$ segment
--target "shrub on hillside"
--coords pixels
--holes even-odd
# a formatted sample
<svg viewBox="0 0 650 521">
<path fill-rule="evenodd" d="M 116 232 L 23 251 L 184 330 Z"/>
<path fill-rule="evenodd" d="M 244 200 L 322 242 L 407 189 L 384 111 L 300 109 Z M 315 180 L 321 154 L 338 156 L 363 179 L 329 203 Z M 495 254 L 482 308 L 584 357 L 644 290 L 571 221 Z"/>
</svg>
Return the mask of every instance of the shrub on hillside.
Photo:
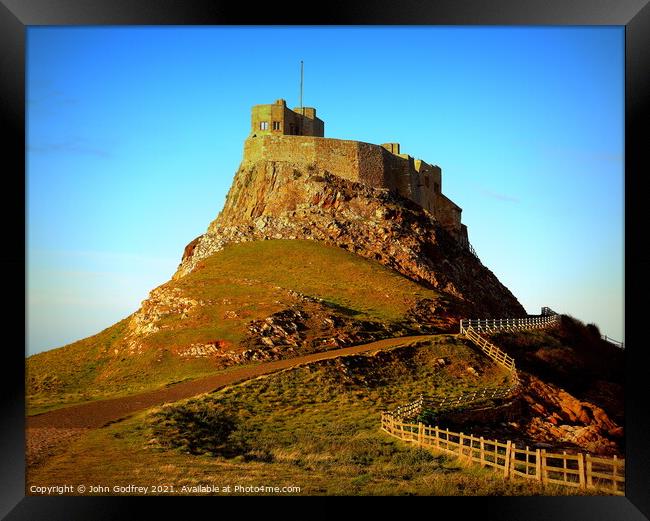
<svg viewBox="0 0 650 521">
<path fill-rule="evenodd" d="M 162 447 L 177 449 L 185 453 L 196 454 L 221 455 L 228 457 L 232 457 L 246 453 L 248 449 L 247 443 L 237 434 L 238 419 L 217 404 L 198 401 L 192 401 L 179 406 L 164 407 L 153 414 L 150 420 L 151 429 L 155 438 Z"/>
<path fill-rule="evenodd" d="M 591 323 L 586 326 L 587 332 L 594 338 L 599 340 L 601 338 L 601 334 L 599 329 L 597 325 Z"/>
<path fill-rule="evenodd" d="M 433 411 L 429 410 L 425 410 L 420 413 L 416 419 L 417 422 L 421 422 L 425 425 L 430 425 L 434 426 L 438 424 L 438 416 Z"/>
</svg>

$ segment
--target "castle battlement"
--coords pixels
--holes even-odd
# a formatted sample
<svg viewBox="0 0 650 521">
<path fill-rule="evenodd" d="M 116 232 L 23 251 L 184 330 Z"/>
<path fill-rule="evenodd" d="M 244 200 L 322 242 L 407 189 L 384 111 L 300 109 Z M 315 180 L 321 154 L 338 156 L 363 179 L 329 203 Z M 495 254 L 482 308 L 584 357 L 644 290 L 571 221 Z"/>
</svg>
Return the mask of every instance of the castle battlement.
<svg viewBox="0 0 650 521">
<path fill-rule="evenodd" d="M 324 122 L 320 119 L 316 117 L 316 109 L 312 107 L 300 107 L 292 109 L 287 108 L 285 99 L 279 99 L 273 104 L 268 104 L 256 105 L 252 108 L 251 121 L 251 136 L 274 135 L 317 136 L 324 137 Z"/>
<path fill-rule="evenodd" d="M 416 203 L 429 212 L 461 242 L 467 243 L 467 229 L 461 222 L 462 209 L 442 193 L 442 175 L 440 167 L 400 152 L 400 143 L 387 143 L 379 145 L 359 141 L 324 138 L 324 123 L 316 117 L 316 109 L 304 107 L 305 115 L 288 109 L 284 100 L 278 100 L 274 105 L 255 105 L 252 110 L 252 130 L 244 145 L 244 162 L 271 161 L 281 161 L 316 166 L 342 178 L 366 184 L 373 187 L 390 189 Z M 293 134 L 298 129 L 303 134 Z"/>
</svg>

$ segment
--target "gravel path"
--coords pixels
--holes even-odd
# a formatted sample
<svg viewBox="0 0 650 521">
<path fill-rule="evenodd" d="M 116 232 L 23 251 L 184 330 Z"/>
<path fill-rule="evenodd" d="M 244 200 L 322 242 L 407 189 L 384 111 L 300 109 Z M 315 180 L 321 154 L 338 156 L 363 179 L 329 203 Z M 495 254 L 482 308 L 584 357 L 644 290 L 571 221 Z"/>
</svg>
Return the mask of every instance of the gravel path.
<svg viewBox="0 0 650 521">
<path fill-rule="evenodd" d="M 80 428 L 65 428 L 43 427 L 32 428 L 28 427 L 26 430 L 26 442 L 25 449 L 27 467 L 31 468 L 65 449 L 67 445 L 88 431 L 88 429 Z"/>
<path fill-rule="evenodd" d="M 27 422 L 28 429 L 46 428 L 69 429 L 79 429 L 98 428 L 141 410 L 208 392 L 253 378 L 307 363 L 391 347 L 411 341 L 431 338 L 431 335 L 418 335 L 381 340 L 375 342 L 287 359 L 263 363 L 254 366 L 238 368 L 183 383 L 176 384 L 170 387 L 135 395 L 92 402 L 68 407 L 28 417 Z"/>
</svg>

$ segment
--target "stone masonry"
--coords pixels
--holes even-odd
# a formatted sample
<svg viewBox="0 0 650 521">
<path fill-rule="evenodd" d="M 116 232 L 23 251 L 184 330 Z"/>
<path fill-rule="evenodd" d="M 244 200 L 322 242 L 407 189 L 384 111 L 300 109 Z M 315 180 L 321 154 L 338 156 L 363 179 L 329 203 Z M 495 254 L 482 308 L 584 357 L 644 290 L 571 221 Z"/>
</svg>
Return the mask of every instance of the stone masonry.
<svg viewBox="0 0 650 521">
<path fill-rule="evenodd" d="M 261 161 L 284 162 L 322 168 L 341 178 L 362 183 L 375 188 L 386 188 L 416 203 L 433 215 L 436 220 L 462 244 L 466 245 L 468 241 L 466 226 L 461 223 L 461 208 L 442 193 L 441 168 L 400 152 L 400 143 L 372 144 L 358 141 L 324 138 L 324 123 L 315 116 L 315 108 L 288 109 L 284 100 L 280 99 L 271 105 L 257 105 L 253 107 L 251 132 L 244 145 L 243 167 Z"/>
</svg>

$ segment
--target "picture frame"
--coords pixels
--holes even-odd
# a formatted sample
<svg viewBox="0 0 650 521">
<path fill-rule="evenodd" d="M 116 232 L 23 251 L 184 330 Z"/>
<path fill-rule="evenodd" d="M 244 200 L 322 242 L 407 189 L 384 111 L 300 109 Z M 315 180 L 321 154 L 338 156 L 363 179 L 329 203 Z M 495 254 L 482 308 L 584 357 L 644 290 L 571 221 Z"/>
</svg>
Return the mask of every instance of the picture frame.
<svg viewBox="0 0 650 521">
<path fill-rule="evenodd" d="M 25 36 L 27 27 L 37 25 L 363 25 L 624 25 L 626 42 L 625 95 L 625 238 L 626 278 L 625 290 L 626 328 L 626 493 L 625 497 L 513 497 L 445 498 L 445 507 L 460 511 L 470 507 L 481 513 L 483 519 L 576 520 L 650 520 L 650 453 L 647 443 L 650 433 L 650 420 L 645 402 L 646 366 L 639 321 L 634 316 L 641 312 L 648 282 L 643 270 L 650 262 L 643 252 L 642 182 L 647 164 L 648 107 L 650 94 L 650 8 L 647 0 L 564 1 L 560 0 L 493 0 L 489 2 L 465 0 L 342 3 L 319 10 L 297 9 L 272 3 L 252 7 L 240 4 L 199 0 L 139 1 L 75 0 L 0 0 L 0 108 L 6 136 L 2 141 L 7 186 L 2 207 L 5 237 L 3 265 L 12 283 L 12 297 L 3 300 L 5 322 L 15 327 L 14 336 L 20 336 L 20 322 L 26 319 L 24 301 L 19 288 L 25 281 L 18 275 L 29 260 L 25 258 L 25 208 L 19 205 L 26 203 L 25 182 Z M 7 519 L 111 519 L 124 518 L 137 500 L 129 497 L 33 497 L 25 495 L 24 426 L 25 397 L 24 392 L 24 352 L 20 353 L 12 334 L 4 347 L 4 381 L 7 387 L 1 398 L 3 411 L 0 512 Z M 437 496 L 425 509 L 431 514 L 442 506 Z"/>
</svg>

